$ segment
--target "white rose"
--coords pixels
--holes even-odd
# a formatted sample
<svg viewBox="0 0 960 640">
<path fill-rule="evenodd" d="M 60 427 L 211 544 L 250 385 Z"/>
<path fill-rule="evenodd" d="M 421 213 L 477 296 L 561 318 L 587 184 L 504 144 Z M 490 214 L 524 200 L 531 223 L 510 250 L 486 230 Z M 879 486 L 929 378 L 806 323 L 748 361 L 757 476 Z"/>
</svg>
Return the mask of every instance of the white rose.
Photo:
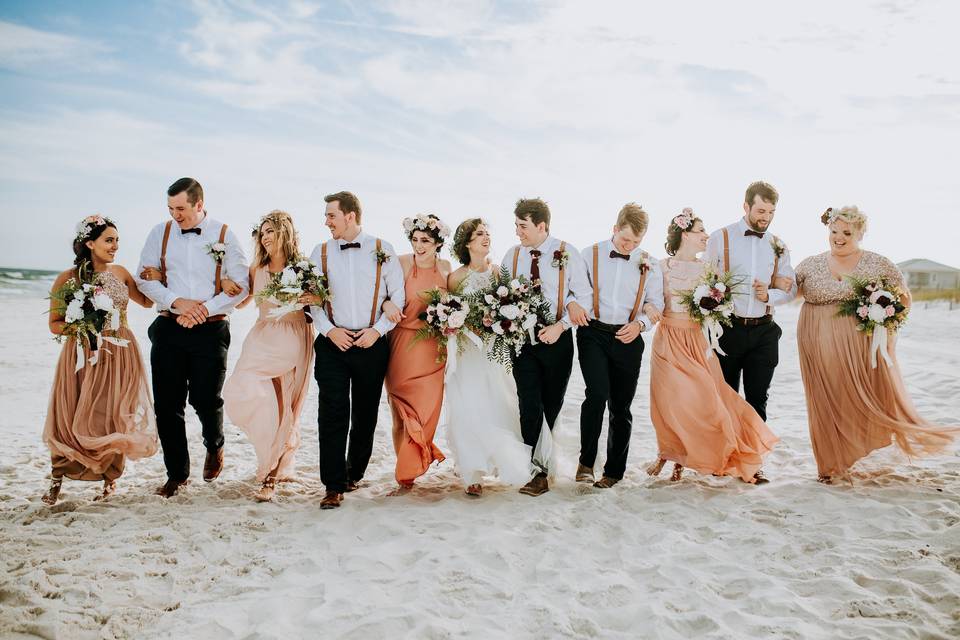
<svg viewBox="0 0 960 640">
<path fill-rule="evenodd" d="M 461 327 L 464 325 L 466 318 L 466 313 L 462 311 L 457 311 L 449 316 L 448 327 L 456 329 Z"/>
<path fill-rule="evenodd" d="M 70 323 L 80 320 L 83 316 L 82 304 L 84 303 L 79 299 L 75 299 L 68 304 L 65 314 L 65 320 Z"/>
<path fill-rule="evenodd" d="M 503 335 L 504 331 L 502 327 L 499 322 L 495 322 L 491 327 L 494 333 L 498 335 Z"/>
<path fill-rule="evenodd" d="M 99 310 L 106 311 L 112 311 L 114 307 L 113 302 L 109 295 L 102 293 L 97 293 L 92 300 L 94 307 Z"/>
<path fill-rule="evenodd" d="M 519 289 L 521 285 L 521 282 L 517 279 L 512 279 L 510 283 L 511 288 L 515 290 Z"/>
<path fill-rule="evenodd" d="M 84 294 L 82 290 L 78 290 L 73 293 L 73 300 L 79 301 L 82 302 L 85 298 Z"/>
<path fill-rule="evenodd" d="M 509 290 L 504 286 L 500 286 L 496 291 L 497 295 L 501 297 L 505 296 L 509 294 Z"/>
<path fill-rule="evenodd" d="M 500 308 L 500 314 L 507 319 L 514 320 L 520 316 L 520 309 L 515 305 L 509 304 L 511 305 L 505 305 Z"/>
<path fill-rule="evenodd" d="M 221 243 L 217 242 L 219 243 L 214 243 L 212 246 L 213 251 L 220 252 L 222 252 L 226 250 L 226 245 L 223 243 Z"/>
<path fill-rule="evenodd" d="M 290 287 L 298 284 L 298 276 L 296 272 L 292 269 L 288 267 L 284 269 L 281 273 L 280 283 L 285 287 Z"/>
<path fill-rule="evenodd" d="M 88 283 L 84 283 L 82 286 L 83 291 L 90 291 L 94 289 L 93 285 Z"/>
<path fill-rule="evenodd" d="M 726 291 L 726 286 L 723 282 L 720 282 L 716 283 L 714 288 L 718 291 L 722 293 Z"/>
<path fill-rule="evenodd" d="M 305 260 L 303 260 L 297 263 L 297 267 L 302 270 L 306 270 L 310 268 L 310 263 Z"/>
<path fill-rule="evenodd" d="M 485 302 L 489 304 L 493 304 L 495 300 L 493 296 L 490 294 L 486 294 L 484 297 Z"/>
<path fill-rule="evenodd" d="M 323 274 L 322 273 L 319 267 L 313 267 L 311 271 L 314 276 L 319 277 Z"/>
<path fill-rule="evenodd" d="M 414 222 L 411 218 L 406 218 L 403 222 L 403 227 L 406 232 L 409 233 L 414 229 Z"/>
<path fill-rule="evenodd" d="M 887 317 L 884 307 L 878 304 L 872 304 L 869 309 L 868 314 L 869 319 L 876 323 L 881 324 L 885 321 Z"/>
</svg>

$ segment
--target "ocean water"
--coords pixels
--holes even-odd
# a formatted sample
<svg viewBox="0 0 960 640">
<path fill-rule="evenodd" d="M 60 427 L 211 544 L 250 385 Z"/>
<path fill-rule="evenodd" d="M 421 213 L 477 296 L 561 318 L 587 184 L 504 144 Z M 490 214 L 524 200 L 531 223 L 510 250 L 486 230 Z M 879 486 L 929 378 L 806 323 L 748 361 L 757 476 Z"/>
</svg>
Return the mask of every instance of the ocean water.
<svg viewBox="0 0 960 640">
<path fill-rule="evenodd" d="M 7 300 L 26 297 L 44 297 L 48 295 L 54 280 L 59 272 L 54 271 L 0 267 L 0 299 Z"/>
</svg>

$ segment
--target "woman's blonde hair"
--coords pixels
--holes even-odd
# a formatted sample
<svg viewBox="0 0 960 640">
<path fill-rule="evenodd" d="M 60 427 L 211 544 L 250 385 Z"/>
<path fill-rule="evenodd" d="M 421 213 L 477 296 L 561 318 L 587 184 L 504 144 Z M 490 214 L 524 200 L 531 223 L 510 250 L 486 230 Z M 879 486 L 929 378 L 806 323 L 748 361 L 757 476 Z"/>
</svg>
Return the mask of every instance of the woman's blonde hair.
<svg viewBox="0 0 960 640">
<path fill-rule="evenodd" d="M 264 224 L 269 224 L 275 235 L 275 241 L 281 248 L 287 262 L 300 258 L 299 237 L 294 227 L 292 217 L 287 212 L 280 210 L 274 210 L 263 217 L 253 231 L 254 249 L 255 256 L 254 261 L 255 266 L 267 266 L 270 261 L 270 256 L 264 248 L 261 241 L 261 231 Z"/>
<path fill-rule="evenodd" d="M 849 205 L 838 208 L 828 208 L 821 216 L 821 222 L 828 226 L 834 222 L 839 220 L 849 224 L 862 235 L 866 233 L 867 229 L 867 216 L 855 205 Z"/>
</svg>

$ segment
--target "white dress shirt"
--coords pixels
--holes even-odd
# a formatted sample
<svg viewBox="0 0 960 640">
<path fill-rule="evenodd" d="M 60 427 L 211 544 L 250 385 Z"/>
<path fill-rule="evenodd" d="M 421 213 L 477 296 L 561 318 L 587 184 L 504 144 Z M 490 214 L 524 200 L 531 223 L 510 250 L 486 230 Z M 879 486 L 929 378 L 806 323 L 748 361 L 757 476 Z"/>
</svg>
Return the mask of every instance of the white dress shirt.
<svg viewBox="0 0 960 640">
<path fill-rule="evenodd" d="M 159 269 L 165 223 L 155 226 L 149 234 L 141 254 L 139 265 L 134 275 L 139 290 L 156 303 L 158 311 L 168 311 L 178 313 L 171 305 L 179 298 L 202 301 L 211 316 L 229 313 L 236 305 L 247 297 L 249 285 L 249 270 L 244 252 L 233 232 L 228 228 L 224 240 L 226 250 L 221 269 L 221 279 L 230 279 L 237 283 L 244 291 L 232 297 L 223 292 L 217 295 L 215 279 L 217 263 L 207 249 L 209 245 L 219 242 L 222 223 L 205 214 L 203 220 L 195 227 L 201 230 L 200 234 L 182 232 L 175 221 L 171 226 L 165 258 L 167 286 L 158 281 L 147 281 L 139 278 L 139 274 L 148 266 Z"/>
<path fill-rule="evenodd" d="M 561 241 L 551 236 L 547 237 L 538 247 L 524 247 L 516 244 L 504 256 L 502 265 L 512 272 L 513 260 L 516 249 L 520 249 L 518 258 L 516 275 L 522 275 L 530 277 L 532 256 L 530 252 L 535 249 L 541 251 L 539 259 L 539 269 L 542 293 L 550 305 L 551 311 L 557 316 L 559 268 L 552 266 L 554 251 L 559 250 Z M 567 242 L 564 249 L 568 256 L 564 276 L 564 308 L 590 290 L 588 281 L 576 248 Z M 565 329 L 573 326 L 565 309 L 561 322 Z"/>
<path fill-rule="evenodd" d="M 335 326 L 351 330 L 359 330 L 370 326 L 370 316 L 376 282 L 376 238 L 362 232 L 351 241 L 331 239 L 315 246 L 310 259 L 322 270 L 322 246 L 327 245 L 327 273 L 333 322 L 326 312 L 326 307 L 312 307 L 312 315 L 316 319 L 318 329 L 325 337 Z M 396 326 L 382 312 L 383 301 L 388 298 L 402 310 L 405 303 L 404 280 L 398 257 L 390 244 L 383 241 L 380 249 L 391 257 L 382 267 L 373 328 L 382 336 Z M 360 243 L 360 248 L 340 249 L 347 243 Z"/>
<path fill-rule="evenodd" d="M 643 251 L 640 247 L 634 249 L 627 260 L 610 256 L 611 251 L 618 251 L 611 239 L 598 243 L 598 273 L 594 282 L 593 263 L 593 244 L 582 250 L 583 267 L 586 272 L 591 288 L 577 298 L 578 303 L 586 309 L 590 317 L 603 323 L 617 325 L 628 323 L 630 314 L 633 309 L 642 275 L 639 266 Z M 651 322 L 642 310 L 644 305 L 649 302 L 662 312 L 664 307 L 662 271 L 657 260 L 649 255 L 648 260 L 650 266 L 644 286 L 640 308 L 634 320 L 643 323 L 644 331 L 651 329 Z M 597 287 L 599 282 L 599 317 L 595 319 L 593 308 L 593 287 Z"/>
<path fill-rule="evenodd" d="M 797 294 L 796 276 L 791 265 L 789 250 L 785 251 L 779 258 L 777 276 L 786 277 L 793 279 L 792 289 L 788 292 L 777 289 L 768 289 L 768 302 L 763 302 L 756 298 L 753 291 L 753 283 L 755 279 L 768 285 L 772 281 L 775 256 L 773 245 L 773 233 L 765 232 L 762 238 L 744 235 L 749 228 L 745 219 L 741 218 L 738 222 L 728 226 L 730 271 L 740 283 L 734 290 L 734 315 L 748 319 L 766 316 L 768 304 L 772 313 L 774 306 L 784 304 L 794 299 Z M 714 267 L 721 274 L 724 268 L 724 246 L 722 229 L 710 234 L 703 261 Z"/>
</svg>

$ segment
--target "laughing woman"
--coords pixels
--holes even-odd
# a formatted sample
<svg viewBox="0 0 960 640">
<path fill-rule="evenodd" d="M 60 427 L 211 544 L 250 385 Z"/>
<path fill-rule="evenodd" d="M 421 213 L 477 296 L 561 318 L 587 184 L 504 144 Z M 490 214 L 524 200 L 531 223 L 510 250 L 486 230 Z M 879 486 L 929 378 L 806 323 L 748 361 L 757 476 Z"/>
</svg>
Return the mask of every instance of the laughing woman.
<svg viewBox="0 0 960 640">
<path fill-rule="evenodd" d="M 243 430 L 253 445 L 257 458 L 256 478 L 262 484 L 255 497 L 259 501 L 268 501 L 273 498 L 277 481 L 292 478 L 295 453 L 300 443 L 299 416 L 307 393 L 313 356 L 314 331 L 303 312 L 291 312 L 273 320 L 267 316 L 276 305 L 265 299 L 258 303 L 259 318 L 245 339 L 240 357 L 223 390 L 225 410 L 231 421 Z M 275 210 L 263 217 L 254 233 L 255 257 L 250 270 L 250 290 L 254 296 L 269 283 L 272 276 L 300 256 L 298 238 L 291 216 L 286 212 Z"/>
<path fill-rule="evenodd" d="M 393 439 L 397 456 L 396 478 L 402 490 L 410 488 L 416 478 L 424 474 L 432 462 L 445 460 L 445 456 L 433 442 L 443 398 L 445 365 L 437 361 L 438 345 L 435 339 L 416 340 L 415 336 L 424 323 L 419 317 L 427 306 L 421 294 L 433 288 L 445 289 L 451 269 L 449 261 L 440 259 L 439 252 L 450 231 L 437 216 L 421 214 L 404 220 L 404 229 L 414 253 L 399 256 L 405 283 L 405 304 L 402 312 L 392 303 L 386 303 L 384 309 L 389 319 L 398 325 L 389 333 L 390 357 L 385 382 L 393 417 Z"/>
<path fill-rule="evenodd" d="M 112 264 L 119 244 L 116 224 L 103 216 L 88 216 L 78 225 L 73 247 L 75 256 L 74 267 L 60 274 L 53 285 L 48 326 L 53 334 L 67 337 L 57 364 L 43 436 L 51 452 L 52 468 L 51 486 L 41 500 L 51 506 L 58 500 L 64 476 L 76 480 L 103 481 L 103 491 L 96 499 L 106 498 L 115 491 L 115 482 L 123 472 L 126 456 L 134 459 L 152 456 L 158 448 L 154 413 L 142 359 L 135 337 L 127 326 L 126 311 L 129 299 L 147 308 L 153 304 L 137 289 L 134 279 L 124 267 Z M 66 307 L 56 294 L 70 279 L 80 280 L 91 277 L 93 285 L 101 287 L 119 313 L 119 328 L 114 331 L 105 328 L 103 336 L 126 341 L 126 346 L 101 344 L 95 364 L 89 362 L 93 352 L 86 345 L 82 350 L 83 361 L 78 363 L 77 341 L 66 321 Z"/>
</svg>

